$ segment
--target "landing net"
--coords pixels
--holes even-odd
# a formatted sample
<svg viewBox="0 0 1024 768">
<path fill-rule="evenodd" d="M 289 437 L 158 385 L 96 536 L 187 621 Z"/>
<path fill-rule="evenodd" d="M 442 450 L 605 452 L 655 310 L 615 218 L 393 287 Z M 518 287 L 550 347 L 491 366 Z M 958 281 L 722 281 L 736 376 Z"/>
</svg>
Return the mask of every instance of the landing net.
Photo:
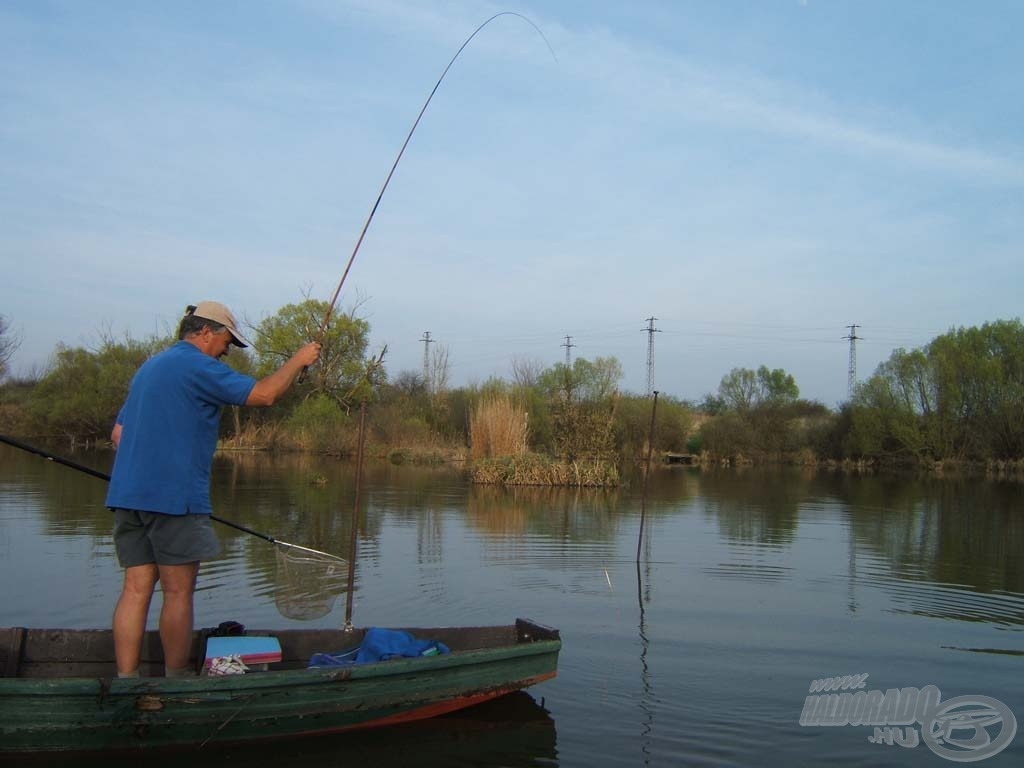
<svg viewBox="0 0 1024 768">
<path fill-rule="evenodd" d="M 298 620 L 312 620 L 322 617 L 331 611 L 338 596 L 346 591 L 348 563 L 342 558 L 302 547 L 278 542 L 276 550 L 277 564 L 277 576 L 275 600 L 279 613 L 288 618 Z"/>
</svg>

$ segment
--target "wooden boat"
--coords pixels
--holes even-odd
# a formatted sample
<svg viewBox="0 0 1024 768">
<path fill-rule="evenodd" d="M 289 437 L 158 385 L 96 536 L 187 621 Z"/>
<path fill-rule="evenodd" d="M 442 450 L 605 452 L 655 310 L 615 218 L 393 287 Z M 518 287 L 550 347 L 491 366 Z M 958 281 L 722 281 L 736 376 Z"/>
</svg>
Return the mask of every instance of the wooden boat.
<svg viewBox="0 0 1024 768">
<path fill-rule="evenodd" d="M 366 630 L 287 630 L 248 633 L 277 637 L 283 657 L 265 670 L 236 675 L 165 679 L 158 633 L 146 633 L 140 679 L 118 679 L 115 672 L 111 631 L 0 628 L 0 754 L 157 748 L 243 742 L 336 732 L 401 723 L 436 716 L 487 701 L 555 677 L 561 643 L 558 631 L 521 618 L 511 625 L 478 627 L 405 629 L 416 637 L 440 641 L 450 648 L 451 654 L 396 659 L 361 665 L 308 669 L 307 662 L 314 653 L 333 653 L 359 645 Z M 201 636 L 196 632 L 192 652 L 200 654 Z"/>
</svg>

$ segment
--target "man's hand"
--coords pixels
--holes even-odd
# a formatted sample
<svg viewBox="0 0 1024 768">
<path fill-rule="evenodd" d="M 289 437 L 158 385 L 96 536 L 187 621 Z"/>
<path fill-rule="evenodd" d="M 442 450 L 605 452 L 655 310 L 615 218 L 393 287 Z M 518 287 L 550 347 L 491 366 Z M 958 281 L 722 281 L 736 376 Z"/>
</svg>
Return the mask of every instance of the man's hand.
<svg viewBox="0 0 1024 768">
<path fill-rule="evenodd" d="M 313 341 L 302 347 L 292 358 L 301 365 L 299 366 L 305 368 L 313 364 L 318 360 L 321 349 L 321 343 Z"/>
<path fill-rule="evenodd" d="M 316 362 L 322 349 L 320 343 L 314 341 L 307 344 L 301 348 L 278 370 L 257 382 L 250 394 L 245 404 L 249 406 L 269 406 L 278 400 L 292 385 L 303 369 Z"/>
</svg>

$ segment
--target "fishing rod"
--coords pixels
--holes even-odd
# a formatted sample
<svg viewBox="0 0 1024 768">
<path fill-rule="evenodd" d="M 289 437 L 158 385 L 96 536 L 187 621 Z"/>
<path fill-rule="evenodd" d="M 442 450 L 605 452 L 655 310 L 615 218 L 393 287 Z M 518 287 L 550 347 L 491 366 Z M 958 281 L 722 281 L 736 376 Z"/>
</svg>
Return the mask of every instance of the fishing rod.
<svg viewBox="0 0 1024 768">
<path fill-rule="evenodd" d="M 411 127 L 390 169 L 360 233 L 340 279 L 329 302 L 318 332 L 316 342 L 322 343 L 338 298 L 364 238 L 385 192 L 400 161 L 419 123 L 431 101 L 449 71 L 462 52 L 479 32 L 494 20 L 502 16 L 515 16 L 525 21 L 533 27 L 544 41 L 556 62 L 557 56 L 544 34 L 536 24 L 524 15 L 510 11 L 504 11 L 493 15 L 477 27 L 465 40 L 445 67 L 423 105 Z M 305 367 L 299 377 L 300 381 L 305 377 Z"/>
<path fill-rule="evenodd" d="M 0 442 L 36 455 L 43 458 L 108 482 L 112 479 L 110 475 L 27 444 L 5 435 L 0 434 Z M 214 521 L 235 529 L 252 535 L 271 543 L 280 548 L 298 550 L 336 561 L 345 562 L 344 559 L 335 555 L 277 539 L 234 522 L 229 521 L 211 514 L 210 518 Z"/>
</svg>

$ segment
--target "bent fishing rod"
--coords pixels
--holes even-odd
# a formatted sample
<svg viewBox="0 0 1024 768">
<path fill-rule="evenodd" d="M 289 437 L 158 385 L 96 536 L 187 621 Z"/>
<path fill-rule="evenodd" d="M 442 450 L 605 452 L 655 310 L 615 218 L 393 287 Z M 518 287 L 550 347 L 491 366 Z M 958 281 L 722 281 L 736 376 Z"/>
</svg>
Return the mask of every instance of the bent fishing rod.
<svg viewBox="0 0 1024 768">
<path fill-rule="evenodd" d="M 89 475 L 108 482 L 112 479 L 110 475 L 27 444 L 0 433 L 0 442 Z M 344 559 L 332 554 L 280 540 L 242 525 L 210 514 L 210 518 L 216 522 L 257 537 L 283 548 L 299 550 L 345 563 Z"/>
<path fill-rule="evenodd" d="M 330 300 L 317 334 L 316 341 L 322 343 L 341 290 L 384 194 L 409 143 L 421 119 L 448 72 L 463 51 L 480 31 L 494 20 L 502 16 L 515 16 L 525 21 L 533 27 L 544 41 L 556 62 L 557 57 L 547 38 L 536 24 L 524 15 L 510 11 L 504 11 L 493 15 L 477 27 L 465 40 L 445 67 L 423 105 L 411 127 L 389 171 L 358 237 L 354 247 L 339 281 Z M 300 381 L 304 379 L 306 370 L 304 367 L 299 377 Z"/>
</svg>

